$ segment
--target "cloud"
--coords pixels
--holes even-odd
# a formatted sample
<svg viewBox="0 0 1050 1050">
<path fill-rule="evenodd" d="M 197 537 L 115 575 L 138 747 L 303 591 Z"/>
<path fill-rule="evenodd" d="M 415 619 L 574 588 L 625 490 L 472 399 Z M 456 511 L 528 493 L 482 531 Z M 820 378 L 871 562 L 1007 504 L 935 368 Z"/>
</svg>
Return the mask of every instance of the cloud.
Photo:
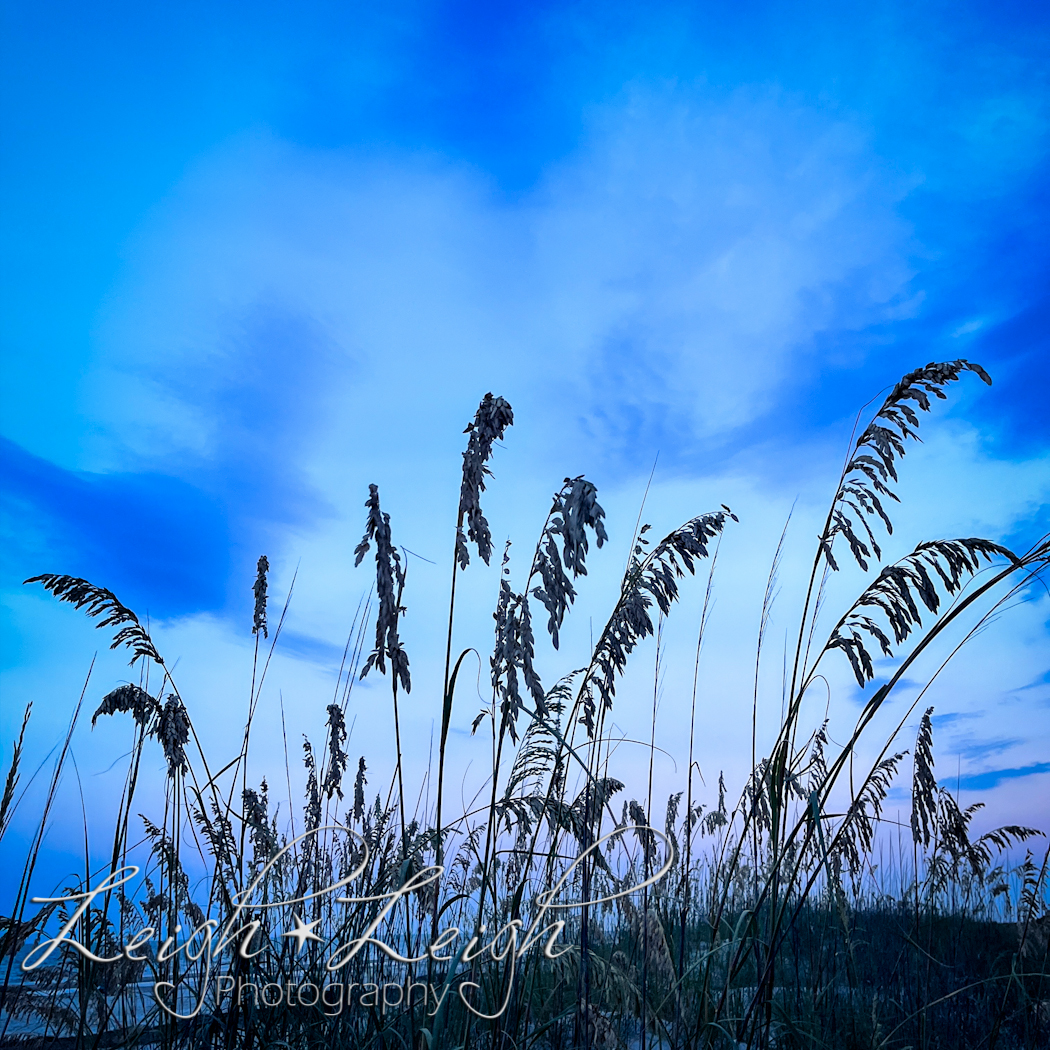
<svg viewBox="0 0 1050 1050">
<path fill-rule="evenodd" d="M 1023 738 L 1005 738 L 957 745 L 958 752 L 969 760 L 980 759 L 986 759 L 991 756 L 1011 749 L 1024 742 Z"/>
<path fill-rule="evenodd" d="M 630 462 L 632 446 L 660 447 L 675 459 L 688 458 L 687 450 L 754 421 L 776 404 L 823 332 L 851 330 L 906 315 L 915 308 L 908 289 L 910 232 L 894 210 L 907 185 L 889 176 L 859 131 L 773 93 L 741 91 L 720 99 L 673 91 L 656 93 L 635 89 L 620 106 L 598 111 L 587 147 L 551 175 L 542 197 L 547 209 L 539 219 L 543 268 L 551 275 L 553 319 L 568 334 L 581 365 L 577 379 L 600 438 Z"/>
<path fill-rule="evenodd" d="M 0 437 L 0 470 L 5 507 L 5 576 L 21 578 L 49 571 L 85 576 L 116 591 L 142 611 L 162 609 L 166 616 L 190 613 L 222 603 L 229 575 L 228 535 L 223 507 L 218 501 L 187 480 L 155 472 L 96 473 L 66 470 L 31 454 Z"/>
<path fill-rule="evenodd" d="M 284 655 L 313 663 L 329 671 L 336 671 L 347 661 L 353 658 L 353 652 L 347 653 L 348 646 L 340 646 L 325 640 L 289 630 L 282 630 L 280 637 L 280 646 Z"/>
<path fill-rule="evenodd" d="M 253 447 L 275 474 L 274 493 L 308 472 L 310 455 L 326 443 L 368 442 L 387 416 L 389 452 L 400 456 L 457 391 L 470 388 L 470 402 L 495 384 L 514 394 L 561 443 L 578 443 L 615 472 L 636 472 L 656 447 L 675 460 L 767 414 L 814 350 L 816 336 L 906 316 L 912 309 L 909 229 L 894 213 L 907 185 L 892 177 L 857 129 L 769 91 L 715 97 L 699 89 L 636 89 L 592 114 L 585 140 L 531 191 L 512 201 L 500 197 L 481 173 L 432 155 L 303 150 L 262 135 L 234 142 L 199 166 L 141 233 L 103 329 L 109 367 L 96 395 L 103 421 L 127 448 L 150 458 L 189 451 L 231 474 L 251 465 Z M 271 349 L 259 349 L 266 324 L 283 331 Z M 276 411 L 283 426 L 267 441 L 268 415 Z M 297 377 L 289 387 L 278 363 L 283 354 Z"/>
<path fill-rule="evenodd" d="M 960 786 L 966 790 L 979 791 L 985 791 L 996 787 L 1005 780 L 1021 778 L 1050 772 L 1050 763 L 1042 762 L 1015 768 L 1007 768 L 968 775 L 959 780 Z"/>
</svg>

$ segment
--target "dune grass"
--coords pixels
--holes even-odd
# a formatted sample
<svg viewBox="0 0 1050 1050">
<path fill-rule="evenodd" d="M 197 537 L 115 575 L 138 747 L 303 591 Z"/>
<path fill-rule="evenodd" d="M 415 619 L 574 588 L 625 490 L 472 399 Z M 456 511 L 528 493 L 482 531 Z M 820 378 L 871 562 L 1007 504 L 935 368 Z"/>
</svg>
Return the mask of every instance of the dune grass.
<svg viewBox="0 0 1050 1050">
<path fill-rule="evenodd" d="M 965 660 L 964 643 L 1047 570 L 1050 536 L 1019 553 L 980 537 L 934 540 L 883 567 L 880 538 L 891 529 L 898 469 L 925 413 L 967 372 L 990 383 L 981 367 L 962 360 L 927 365 L 903 377 L 852 440 L 814 555 L 785 661 L 783 717 L 769 754 L 752 753 L 752 773 L 734 794 L 720 777 L 716 796 L 695 783 L 696 697 L 720 539 L 737 518 L 725 505 L 696 516 L 659 540 L 638 526 L 616 604 L 587 653 L 567 657 L 563 678 L 543 684 L 535 665 L 544 633 L 557 651 L 593 547 L 606 543 L 605 514 L 588 479 L 568 477 L 555 493 L 523 583 L 517 586 L 504 550 L 489 672 L 490 703 L 473 725 L 492 762 L 483 793 L 461 813 L 451 813 L 445 796 L 446 746 L 464 653 L 453 649 L 457 576 L 495 553 L 481 502 L 493 452 L 514 422 L 510 404 L 487 394 L 467 430 L 449 596 L 435 796 L 431 807 L 412 794 L 421 774 L 404 763 L 402 707 L 413 681 L 399 628 L 407 577 L 377 485 L 371 485 L 357 563 L 374 563 L 374 582 L 355 619 L 318 749 L 303 736 L 306 797 L 276 805 L 273 785 L 247 782 L 252 727 L 288 605 L 275 623 L 268 605 L 268 559 L 258 559 L 252 624 L 255 652 L 243 736 L 235 753 L 209 757 L 193 723 L 200 698 L 183 696 L 146 626 L 109 591 L 78 578 L 48 574 L 28 580 L 82 610 L 129 652 L 140 681 L 107 691 L 91 717 L 130 718 L 133 737 L 123 793 L 102 862 L 86 840 L 83 877 L 41 904 L 33 875 L 89 686 L 69 722 L 15 899 L 5 905 L 0 944 L 0 1042 L 65 1046 L 526 1048 L 649 1047 L 1035 1048 L 1050 1045 L 1048 854 L 1040 831 L 1010 824 L 979 836 L 970 829 L 978 807 L 963 808 L 935 776 L 932 709 L 924 709 L 915 740 L 901 738 L 923 702 L 910 683 L 893 731 L 876 742 L 874 762 L 860 769 L 860 743 L 871 754 L 873 720 L 927 652 Z M 655 686 L 648 785 L 617 780 L 608 716 L 627 662 L 648 637 L 662 660 L 662 626 L 691 576 L 702 601 L 685 782 L 666 801 L 654 799 Z M 387 676 L 395 731 L 392 781 L 384 792 L 367 783 L 374 756 L 348 754 L 346 721 L 356 679 L 373 673 Z M 803 701 L 832 660 L 845 660 L 869 697 L 852 729 L 803 724 Z M 135 803 L 144 752 L 159 746 L 166 761 L 164 811 L 142 817 Z M 828 610 L 827 581 L 847 558 L 869 575 L 864 591 L 844 610 Z M 0 836 L 7 832 L 18 802 L 28 708 L 0 800 Z M 897 826 L 882 810 L 892 782 L 911 780 L 911 821 Z M 756 692 L 738 705 L 757 719 L 757 672 L 781 551 L 776 550 L 756 648 Z M 1026 859 L 1011 866 L 1006 852 L 1020 843 Z"/>
</svg>

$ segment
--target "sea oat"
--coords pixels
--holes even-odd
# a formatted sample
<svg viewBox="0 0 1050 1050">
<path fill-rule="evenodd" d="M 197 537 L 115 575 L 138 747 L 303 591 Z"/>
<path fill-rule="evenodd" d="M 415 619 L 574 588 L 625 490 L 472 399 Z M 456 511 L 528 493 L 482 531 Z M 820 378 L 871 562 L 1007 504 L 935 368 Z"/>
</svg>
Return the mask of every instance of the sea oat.
<svg viewBox="0 0 1050 1050">
<path fill-rule="evenodd" d="M 913 552 L 894 564 L 885 567 L 835 627 L 825 649 L 840 648 L 847 654 L 859 686 L 874 678 L 873 662 L 861 635 L 866 634 L 876 640 L 885 656 L 893 656 L 893 644 L 900 646 L 921 623 L 919 602 L 932 614 L 939 610 L 941 601 L 937 582 L 952 596 L 959 592 L 966 578 L 979 571 L 983 560 L 988 563 L 995 557 L 1002 557 L 1017 564 L 1018 559 L 1010 550 L 991 541 L 975 538 L 921 542 Z M 881 625 L 865 613 L 863 609 L 873 609 L 885 617 L 893 635 L 893 643 Z"/>
<path fill-rule="evenodd" d="M 727 520 L 738 518 L 726 507 L 719 511 L 697 516 L 666 536 L 650 552 L 646 553 L 648 525 L 642 528 L 621 587 L 620 598 L 597 644 L 581 690 L 583 705 L 583 721 L 590 735 L 594 731 L 594 718 L 599 703 L 604 711 L 612 707 L 616 678 L 623 672 L 629 656 L 638 642 L 655 633 L 650 611 L 654 601 L 661 613 L 666 614 L 678 596 L 678 580 L 687 572 L 694 574 L 697 560 L 708 557 L 710 541 L 721 533 Z"/>
<path fill-rule="evenodd" d="M 269 570 L 268 558 L 263 554 L 257 561 L 257 576 L 253 586 L 254 600 L 253 625 L 252 633 L 257 634 L 261 631 L 264 637 L 268 637 L 267 622 L 267 574 Z"/>
<path fill-rule="evenodd" d="M 961 359 L 948 362 L 931 363 L 904 376 L 894 387 L 871 422 L 857 439 L 853 455 L 845 468 L 821 542 L 821 549 L 831 570 L 839 569 L 832 551 L 835 538 L 840 534 L 845 537 L 859 566 L 866 571 L 869 557 L 881 558 L 881 550 L 867 519 L 874 515 L 880 518 L 887 531 L 892 534 L 892 523 L 879 497 L 885 497 L 900 502 L 889 486 L 890 480 L 897 481 L 895 459 L 905 456 L 907 439 L 918 440 L 919 417 L 912 403 L 921 411 L 928 412 L 931 407 L 930 395 L 945 400 L 943 387 L 959 379 L 964 371 L 972 371 L 990 386 L 992 380 L 980 365 Z M 857 534 L 858 527 L 863 529 L 867 542 Z"/>
<path fill-rule="evenodd" d="M 366 764 L 365 757 L 361 756 L 359 760 L 358 772 L 355 778 L 353 816 L 356 821 L 362 820 L 365 814 L 365 798 L 364 789 L 367 783 L 366 772 Z"/>
<path fill-rule="evenodd" d="M 161 706 L 158 700 L 136 685 L 126 684 L 118 687 L 106 695 L 92 717 L 91 723 L 93 727 L 100 716 L 126 712 L 131 712 L 135 723 L 142 728 L 148 728 L 161 713 Z"/>
<path fill-rule="evenodd" d="M 189 738 L 190 723 L 187 711 L 180 698 L 174 694 L 170 694 L 159 713 L 152 733 L 162 745 L 168 764 L 168 775 L 173 778 L 179 773 L 184 773 L 188 768 L 188 762 L 184 747 Z"/>
<path fill-rule="evenodd" d="M 328 717 L 326 724 L 329 730 L 327 771 L 322 789 L 330 800 L 335 792 L 341 801 L 343 794 L 341 786 L 347 763 L 347 755 L 343 747 L 347 737 L 347 733 L 342 708 L 337 704 L 330 704 L 327 709 Z"/>
<path fill-rule="evenodd" d="M 57 574 L 44 574 L 27 579 L 25 584 L 39 582 L 59 600 L 71 603 L 78 609 L 84 609 L 90 617 L 103 617 L 97 625 L 99 629 L 110 626 L 120 626 L 109 648 L 114 649 L 122 645 L 133 650 L 131 666 L 144 656 L 163 666 L 164 661 L 156 649 L 149 635 L 134 612 L 122 604 L 110 590 L 97 587 L 85 579 Z"/>
<path fill-rule="evenodd" d="M 465 569 L 469 563 L 468 539 L 476 544 L 479 555 L 486 565 L 490 562 L 492 546 L 490 527 L 480 507 L 480 493 L 485 490 L 485 478 L 493 475 L 487 465 L 494 442 L 502 439 L 506 428 L 513 424 L 513 411 L 509 403 L 502 398 L 487 393 L 480 404 L 474 420 L 463 432 L 470 435 L 467 448 L 463 455 L 463 463 L 456 543 L 456 557 L 460 568 Z M 467 526 L 467 534 L 462 533 L 464 520 Z"/>
<path fill-rule="evenodd" d="M 405 577 L 399 554 L 391 539 L 390 516 L 381 511 L 378 486 L 371 484 L 366 505 L 368 512 L 364 537 L 355 549 L 355 566 L 360 565 L 373 540 L 376 545 L 376 592 L 379 602 L 376 619 L 376 642 L 360 673 L 360 678 L 364 678 L 372 667 L 377 667 L 380 673 L 386 674 L 386 659 L 390 658 L 392 671 L 407 693 L 411 690 L 408 657 L 398 636 L 398 618 L 404 610 L 399 603 Z"/>
<path fill-rule="evenodd" d="M 934 708 L 929 706 L 923 715 L 917 736 L 914 757 L 911 824 L 913 841 L 925 847 L 929 845 L 936 817 L 937 782 L 933 773 L 932 726 L 931 716 Z"/>
</svg>

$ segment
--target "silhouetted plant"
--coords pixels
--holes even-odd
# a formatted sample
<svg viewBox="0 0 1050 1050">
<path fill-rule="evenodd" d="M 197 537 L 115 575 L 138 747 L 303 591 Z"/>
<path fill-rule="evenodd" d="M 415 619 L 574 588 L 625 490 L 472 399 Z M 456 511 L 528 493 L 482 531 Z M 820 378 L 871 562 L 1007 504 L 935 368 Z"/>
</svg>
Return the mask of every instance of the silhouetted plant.
<svg viewBox="0 0 1050 1050">
<path fill-rule="evenodd" d="M 26 579 L 25 583 L 39 583 L 61 601 L 72 603 L 78 610 L 83 609 L 89 617 L 103 617 L 95 627 L 99 629 L 117 625 L 119 629 L 114 635 L 110 648 L 115 649 L 123 645 L 133 651 L 131 666 L 144 657 L 163 665 L 164 661 L 156 649 L 149 635 L 134 612 L 122 604 L 110 590 L 97 587 L 85 579 L 59 574 L 44 574 Z"/>
</svg>

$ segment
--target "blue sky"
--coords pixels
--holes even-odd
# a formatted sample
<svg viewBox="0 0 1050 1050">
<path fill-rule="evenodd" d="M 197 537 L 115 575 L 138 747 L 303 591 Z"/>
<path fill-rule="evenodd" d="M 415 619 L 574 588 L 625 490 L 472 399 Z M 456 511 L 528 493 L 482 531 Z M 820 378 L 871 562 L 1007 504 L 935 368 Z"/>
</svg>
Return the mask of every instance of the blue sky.
<svg viewBox="0 0 1050 1050">
<path fill-rule="evenodd" d="M 348 569 L 369 481 L 378 481 L 404 543 L 442 567 L 414 566 L 420 612 L 441 592 L 448 540 L 434 523 L 454 518 L 460 432 L 486 389 L 508 396 L 518 413 L 492 490 L 496 533 L 526 545 L 552 484 L 585 470 L 623 516 L 615 534 L 625 543 L 646 478 L 658 456 L 650 513 L 668 524 L 737 494 L 758 531 L 733 571 L 761 586 L 781 521 L 797 497 L 800 521 L 825 498 L 855 411 L 904 371 L 932 359 L 966 356 L 987 366 L 996 385 L 960 384 L 915 463 L 909 536 L 978 530 L 1019 546 L 1046 527 L 1050 497 L 1048 382 L 1048 14 L 1037 4 L 509 4 L 37 4 L 4 5 L 2 190 L 4 590 L 5 735 L 23 698 L 44 691 L 57 726 L 97 641 L 86 624 L 19 588 L 37 571 L 69 571 L 108 586 L 168 629 L 206 682 L 242 650 L 253 561 L 265 549 L 282 587 L 300 564 L 301 583 L 286 680 L 305 683 L 341 644 L 342 619 L 363 585 Z M 944 725 L 974 790 L 1047 783 L 1046 607 L 1032 603 L 986 655 L 990 694 L 942 701 L 987 715 Z M 476 625 L 483 645 L 491 593 L 478 573 Z M 429 651 L 421 616 L 417 642 L 425 668 Z"/>
</svg>

